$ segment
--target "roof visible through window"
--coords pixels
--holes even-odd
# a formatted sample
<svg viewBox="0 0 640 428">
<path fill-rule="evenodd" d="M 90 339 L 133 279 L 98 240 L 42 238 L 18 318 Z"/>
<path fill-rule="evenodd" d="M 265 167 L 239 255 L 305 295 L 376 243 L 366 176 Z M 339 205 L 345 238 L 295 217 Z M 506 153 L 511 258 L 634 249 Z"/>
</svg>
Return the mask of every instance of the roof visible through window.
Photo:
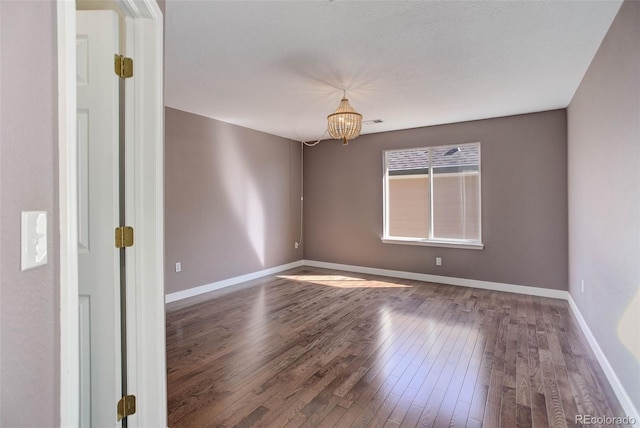
<svg viewBox="0 0 640 428">
<path fill-rule="evenodd" d="M 386 153 L 386 164 L 390 175 L 423 174 L 428 174 L 429 166 L 429 157 L 432 156 L 432 165 L 433 169 L 442 168 L 449 170 L 452 168 L 459 169 L 462 167 L 474 167 L 470 169 L 476 169 L 480 163 L 480 143 L 457 146 L 443 146 L 431 148 L 410 149 L 398 151 L 391 151 Z"/>
</svg>

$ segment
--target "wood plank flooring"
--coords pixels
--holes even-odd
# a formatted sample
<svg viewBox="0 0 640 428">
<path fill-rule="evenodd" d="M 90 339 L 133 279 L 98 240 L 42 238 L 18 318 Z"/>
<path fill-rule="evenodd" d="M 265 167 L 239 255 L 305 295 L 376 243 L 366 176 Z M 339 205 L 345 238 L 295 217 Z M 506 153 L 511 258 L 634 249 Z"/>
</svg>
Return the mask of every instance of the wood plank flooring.
<svg viewBox="0 0 640 428">
<path fill-rule="evenodd" d="M 168 410 L 170 427 L 465 427 L 576 427 L 575 415 L 624 416 L 623 411 L 569 309 L 566 301 L 499 292 L 303 267 L 250 283 L 167 305 Z"/>
</svg>

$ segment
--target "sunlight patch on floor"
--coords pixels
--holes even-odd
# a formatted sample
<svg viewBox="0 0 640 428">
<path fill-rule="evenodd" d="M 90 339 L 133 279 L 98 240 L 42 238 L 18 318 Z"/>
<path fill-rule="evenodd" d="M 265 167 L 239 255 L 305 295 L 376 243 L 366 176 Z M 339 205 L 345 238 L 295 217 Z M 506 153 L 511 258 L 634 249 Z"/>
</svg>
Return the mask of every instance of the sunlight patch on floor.
<svg viewBox="0 0 640 428">
<path fill-rule="evenodd" d="M 293 281 L 306 282 L 338 288 L 412 288 L 412 285 L 400 284 L 389 281 L 377 280 L 369 280 L 357 277 L 340 275 L 280 275 L 277 277 Z"/>
</svg>

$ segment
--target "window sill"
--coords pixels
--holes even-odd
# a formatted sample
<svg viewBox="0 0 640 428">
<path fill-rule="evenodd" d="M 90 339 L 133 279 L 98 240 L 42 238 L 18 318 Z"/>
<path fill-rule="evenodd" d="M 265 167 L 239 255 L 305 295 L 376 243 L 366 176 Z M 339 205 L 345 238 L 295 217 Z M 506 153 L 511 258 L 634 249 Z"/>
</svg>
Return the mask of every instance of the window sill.
<svg viewBox="0 0 640 428">
<path fill-rule="evenodd" d="M 480 243 L 476 243 L 442 240 L 432 240 L 416 238 L 409 238 L 392 237 L 388 238 L 382 238 L 382 242 L 388 244 L 410 245 L 425 246 L 449 248 L 483 250 L 484 245 Z"/>
</svg>

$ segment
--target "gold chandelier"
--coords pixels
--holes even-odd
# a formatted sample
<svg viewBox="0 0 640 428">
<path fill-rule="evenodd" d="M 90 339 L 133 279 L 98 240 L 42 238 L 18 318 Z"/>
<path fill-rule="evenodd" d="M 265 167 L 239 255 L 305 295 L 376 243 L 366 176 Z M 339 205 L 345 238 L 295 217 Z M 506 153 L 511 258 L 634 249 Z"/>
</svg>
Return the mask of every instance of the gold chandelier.
<svg viewBox="0 0 640 428">
<path fill-rule="evenodd" d="M 351 106 L 348 101 L 345 91 L 343 91 L 343 97 L 336 111 L 327 117 L 328 123 L 328 131 L 330 136 L 335 139 L 340 139 L 343 141 L 343 145 L 347 145 L 349 139 L 353 139 L 359 136 L 362 125 L 362 115 L 358 113 Z"/>
</svg>

